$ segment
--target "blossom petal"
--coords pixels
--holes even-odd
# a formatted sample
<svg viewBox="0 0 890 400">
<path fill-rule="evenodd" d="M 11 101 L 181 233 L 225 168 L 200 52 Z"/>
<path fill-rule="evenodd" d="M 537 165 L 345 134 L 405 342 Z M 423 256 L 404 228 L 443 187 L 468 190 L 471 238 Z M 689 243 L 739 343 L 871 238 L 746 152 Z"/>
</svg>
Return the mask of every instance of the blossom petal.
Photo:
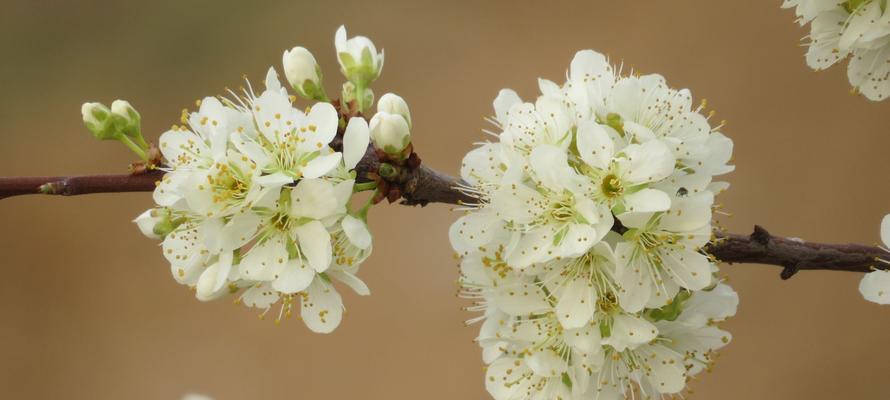
<svg viewBox="0 0 890 400">
<path fill-rule="evenodd" d="M 614 154 L 614 143 L 605 128 L 594 121 L 588 121 L 579 125 L 576 135 L 576 142 L 579 154 L 583 161 L 590 166 L 604 170 L 608 168 Z"/>
<path fill-rule="evenodd" d="M 672 175 L 676 161 L 672 152 L 665 144 L 658 140 L 653 140 L 640 144 L 631 144 L 624 148 L 623 152 L 628 159 L 623 163 L 624 171 L 624 177 L 628 182 L 636 184 L 658 181 Z"/>
<path fill-rule="evenodd" d="M 325 175 L 338 166 L 342 158 L 342 153 L 335 152 L 330 154 L 319 156 L 308 162 L 301 170 L 303 177 L 307 179 L 314 179 Z"/>
<path fill-rule="evenodd" d="M 331 284 L 325 283 L 320 279 L 316 279 L 307 289 L 302 299 L 301 308 L 301 316 L 304 322 L 309 329 L 317 333 L 330 333 L 339 325 L 342 319 L 343 307 L 341 297 Z"/>
<path fill-rule="evenodd" d="M 349 122 L 345 130 L 343 141 L 343 159 L 347 170 L 352 170 L 362 158 L 367 150 L 370 140 L 368 123 L 363 117 L 352 117 Z"/>
<path fill-rule="evenodd" d="M 302 179 L 291 192 L 291 209 L 288 215 L 298 218 L 308 218 L 320 220 L 343 211 L 339 206 L 338 202 L 333 200 L 336 198 L 334 186 L 329 182 L 321 179 Z"/>
<path fill-rule="evenodd" d="M 355 275 L 346 271 L 332 270 L 327 273 L 332 277 L 348 286 L 359 295 L 364 296 L 370 295 L 370 291 L 367 285 Z"/>
<path fill-rule="evenodd" d="M 651 212 L 664 211 L 669 209 L 671 205 L 671 199 L 667 194 L 659 190 L 655 189 L 646 188 L 630 194 L 625 195 L 623 198 L 627 212 Z"/>
<path fill-rule="evenodd" d="M 642 344 L 647 343 L 655 338 L 658 332 L 657 328 L 651 323 L 642 318 L 629 314 L 618 314 L 613 316 L 611 331 L 610 337 L 605 341 L 616 350 L 620 352 L 630 348 L 634 348 Z"/>
<path fill-rule="evenodd" d="M 341 226 L 346 236 L 353 245 L 360 249 L 367 249 L 371 246 L 372 242 L 371 234 L 363 221 L 350 215 L 346 215 L 341 223 Z"/>
<path fill-rule="evenodd" d="M 591 282 L 584 278 L 576 278 L 568 281 L 558 296 L 559 300 L 555 308 L 556 315 L 563 327 L 567 329 L 571 329 L 583 327 L 590 321 L 594 314 L 596 298 L 596 290 Z"/>
<path fill-rule="evenodd" d="M 866 300 L 879 304 L 885 305 L 890 304 L 890 270 L 877 270 L 866 274 L 861 281 L 859 287 L 859 291 Z"/>
<path fill-rule="evenodd" d="M 324 272 L 330 265 L 332 258 L 332 248 L 330 235 L 321 222 L 317 221 L 311 221 L 294 229 L 298 238 L 300 250 L 307 259 L 311 267 L 318 272 Z"/>
<path fill-rule="evenodd" d="M 299 258 L 295 258 L 288 261 L 283 269 L 278 273 L 278 277 L 272 282 L 272 287 L 277 291 L 288 294 L 296 293 L 305 290 L 313 281 L 317 273 Z"/>
</svg>

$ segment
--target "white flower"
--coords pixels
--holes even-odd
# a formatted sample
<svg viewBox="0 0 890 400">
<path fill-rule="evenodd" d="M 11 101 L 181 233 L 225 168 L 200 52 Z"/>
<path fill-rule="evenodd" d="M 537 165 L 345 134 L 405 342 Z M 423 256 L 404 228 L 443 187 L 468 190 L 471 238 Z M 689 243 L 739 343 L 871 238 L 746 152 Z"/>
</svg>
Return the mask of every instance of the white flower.
<svg viewBox="0 0 890 400">
<path fill-rule="evenodd" d="M 407 120 L 398 114 L 393 114 L 383 111 L 378 111 L 372 118 L 370 122 L 370 137 L 376 147 L 390 154 L 399 154 L 407 147 L 410 142 L 410 129 Z"/>
<path fill-rule="evenodd" d="M 377 107 L 378 112 L 382 111 L 388 113 L 402 116 L 408 124 L 408 127 L 411 128 L 411 117 L 408 105 L 402 97 L 392 93 L 386 93 L 378 100 Z"/>
<path fill-rule="evenodd" d="M 461 295 L 475 302 L 469 309 L 483 312 L 479 340 L 488 368 L 485 387 L 497 399 L 612 399 L 639 393 L 644 399 L 682 392 L 688 377 L 710 364 L 711 352 L 724 345 L 730 336 L 712 325 L 735 313 L 734 292 L 714 283 L 716 267 L 700 249 L 710 240 L 713 196 L 728 185 L 713 178 L 731 171 L 732 141 L 712 128 L 700 106 L 692 107 L 690 91 L 671 89 L 660 75 L 618 77 L 604 56 L 592 51 L 577 52 L 564 84 L 539 79 L 541 95 L 534 103 L 523 102 L 513 90 L 501 90 L 494 102 L 496 132 L 488 132 L 496 139 L 467 153 L 460 171 L 466 185 L 460 189 L 478 201 L 464 206 L 466 213 L 453 224 L 448 234 L 454 249 L 461 257 Z"/>
<path fill-rule="evenodd" d="M 367 87 L 368 84 L 377 79 L 383 67 L 384 59 L 384 54 L 382 50 L 379 54 L 372 41 L 366 37 L 362 36 L 357 36 L 347 39 L 347 35 L 345 26 L 340 26 L 336 32 L 335 37 L 335 46 L 342 73 L 358 87 Z"/>
<path fill-rule="evenodd" d="M 298 46 L 284 52 L 282 58 L 282 62 L 285 75 L 292 88 L 301 96 L 308 99 L 324 100 L 326 98 L 322 84 L 322 76 L 321 69 L 313 55 L 306 48 Z"/>
<path fill-rule="evenodd" d="M 330 103 L 316 103 L 305 113 L 293 106 L 274 69 L 270 69 L 266 78 L 266 90 L 257 95 L 250 87 L 239 97 L 228 99 L 209 97 L 201 101 L 198 112 L 184 114 L 183 120 L 189 127 L 175 127 L 161 136 L 160 149 L 166 160 L 166 174 L 153 195 L 160 208 L 147 211 L 134 221 L 146 235 L 163 238 L 162 248 L 177 282 L 194 288 L 197 299 L 207 302 L 234 293 L 241 304 L 263 310 L 264 315 L 279 303 L 277 321 L 292 316 L 294 307 L 300 307 L 301 320 L 314 332 L 327 333 L 339 326 L 344 304 L 333 282 L 348 286 L 361 295 L 369 294 L 368 288 L 356 275 L 360 265 L 372 251 L 372 239 L 363 218 L 351 215 L 349 207 L 356 175 L 355 168 L 368 148 L 370 132 L 367 122 L 361 118 L 351 118 L 342 134 L 343 153 L 334 150 L 330 144 L 337 134 L 340 116 Z"/>
<path fill-rule="evenodd" d="M 865 274 L 859 285 L 859 290 L 865 299 L 872 302 L 885 305 L 890 303 L 890 270 L 885 269 L 883 270 L 876 270 Z M 886 215 L 882 220 L 881 227 L 881 239 L 885 247 L 884 248 L 890 247 L 890 215 Z M 879 262 L 887 263 L 889 262 L 882 259 Z"/>
<path fill-rule="evenodd" d="M 883 100 L 890 96 L 890 12 L 886 8 L 886 1 L 880 0 L 846 1 L 830 0 L 786 0 L 782 7 L 795 7 L 801 24 L 810 23 L 809 46 L 806 58 L 809 66 L 815 70 L 822 70 L 850 56 L 848 68 L 848 79 L 855 90 L 871 100 Z"/>
</svg>

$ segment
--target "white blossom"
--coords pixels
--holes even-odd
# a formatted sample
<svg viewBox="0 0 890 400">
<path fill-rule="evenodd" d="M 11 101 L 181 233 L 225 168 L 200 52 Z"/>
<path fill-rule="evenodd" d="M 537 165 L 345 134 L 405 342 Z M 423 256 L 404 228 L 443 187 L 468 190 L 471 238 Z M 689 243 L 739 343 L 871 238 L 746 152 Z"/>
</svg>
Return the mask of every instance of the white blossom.
<svg viewBox="0 0 890 400">
<path fill-rule="evenodd" d="M 370 294 L 366 285 L 355 275 L 373 248 L 363 213 L 349 210 L 356 177 L 355 169 L 369 145 L 370 129 L 363 117 L 351 118 L 342 133 L 342 153 L 330 147 L 338 132 L 340 116 L 332 104 L 319 102 L 304 111 L 295 107 L 273 68 L 268 71 L 264 91 L 256 94 L 251 86 L 235 98 L 208 97 L 200 101 L 199 110 L 182 115 L 185 126 L 175 127 L 161 136 L 159 148 L 166 160 L 165 175 L 153 194 L 159 207 L 142 214 L 134 221 L 147 236 L 163 238 L 162 248 L 177 282 L 194 288 L 197 299 L 207 301 L 234 294 L 236 301 L 267 313 L 278 303 L 276 322 L 293 315 L 296 307 L 309 330 L 328 334 L 339 325 L 345 307 L 335 285 L 346 285 L 361 295 Z"/>
<path fill-rule="evenodd" d="M 711 240 L 713 196 L 728 185 L 713 178 L 731 171 L 732 142 L 711 125 L 701 106 L 692 106 L 690 91 L 671 89 L 660 75 L 620 76 L 602 55 L 589 50 L 576 53 L 564 84 L 539 79 L 541 94 L 534 102 L 524 102 L 512 89 L 501 90 L 494 102 L 494 141 L 482 144 L 464 157 L 460 173 L 467 185 L 460 189 L 477 200 L 450 228 L 449 239 L 461 258 L 461 295 L 474 301 L 469 309 L 483 312 L 479 340 L 487 365 L 486 387 L 495 399 L 553 399 L 622 398 L 639 392 L 645 398 L 678 393 L 685 389 L 687 378 L 709 364 L 712 351 L 728 342 L 729 335 L 712 325 L 735 313 L 734 293 L 715 278 L 716 267 L 701 248 Z"/>
<path fill-rule="evenodd" d="M 810 24 L 808 51 L 806 57 L 807 64 L 814 70 L 821 70 L 849 57 L 848 72 L 848 79 L 855 91 L 874 101 L 885 100 L 890 94 L 890 13 L 887 9 L 885 0 L 857 0 L 853 1 L 827 0 L 786 0 L 782 6 L 786 8 L 795 7 L 801 25 Z"/>
</svg>

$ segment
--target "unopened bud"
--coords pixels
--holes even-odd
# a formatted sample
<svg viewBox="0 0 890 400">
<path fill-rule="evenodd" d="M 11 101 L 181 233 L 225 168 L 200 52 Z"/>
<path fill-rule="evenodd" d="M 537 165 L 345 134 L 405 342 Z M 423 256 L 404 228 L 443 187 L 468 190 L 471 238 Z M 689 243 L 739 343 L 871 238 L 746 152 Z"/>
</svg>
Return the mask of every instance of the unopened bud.
<svg viewBox="0 0 890 400">
<path fill-rule="evenodd" d="M 92 103 L 84 103 L 81 110 L 84 124 L 89 131 L 99 140 L 118 140 L 122 134 L 114 123 L 111 110 L 101 103 L 94 102 Z"/>
<path fill-rule="evenodd" d="M 383 52 L 378 53 L 375 46 L 371 40 L 363 36 L 358 36 L 347 39 L 347 35 L 345 26 L 341 26 L 337 31 L 335 35 L 335 46 L 338 60 L 341 66 L 341 71 L 347 79 L 353 82 L 358 86 L 364 88 L 378 77 L 383 67 L 384 56 Z"/>
<path fill-rule="evenodd" d="M 320 67 L 312 54 L 306 49 L 302 47 L 295 47 L 292 49 L 284 52 L 282 59 L 283 66 L 286 78 L 295 91 L 304 98 L 322 101 L 328 99 L 322 86 L 322 73 Z"/>
<path fill-rule="evenodd" d="M 392 93 L 385 93 L 379 100 L 377 104 L 377 112 L 381 111 L 402 116 L 408 124 L 409 128 L 412 128 L 412 123 L 409 108 L 405 100 L 401 97 Z"/>
<path fill-rule="evenodd" d="M 147 237 L 154 239 L 160 239 L 173 231 L 176 227 L 173 221 L 171 221 L 169 210 L 161 208 L 147 210 L 132 221 L 137 224 L 141 232 Z"/>
<path fill-rule="evenodd" d="M 410 144 L 410 130 L 407 122 L 402 116 L 385 112 L 379 112 L 374 115 L 370 122 L 370 136 L 376 147 L 391 155 L 398 155 Z"/>
</svg>

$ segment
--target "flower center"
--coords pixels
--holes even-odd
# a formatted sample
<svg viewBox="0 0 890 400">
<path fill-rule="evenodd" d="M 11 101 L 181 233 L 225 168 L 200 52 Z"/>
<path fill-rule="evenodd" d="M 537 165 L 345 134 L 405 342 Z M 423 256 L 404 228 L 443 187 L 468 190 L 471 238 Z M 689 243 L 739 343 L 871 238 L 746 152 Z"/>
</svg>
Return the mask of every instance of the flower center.
<svg viewBox="0 0 890 400">
<path fill-rule="evenodd" d="M 602 192 L 608 197 L 612 198 L 617 197 L 622 195 L 624 191 L 623 185 L 616 175 L 612 174 L 604 176 L 601 186 Z"/>
</svg>

